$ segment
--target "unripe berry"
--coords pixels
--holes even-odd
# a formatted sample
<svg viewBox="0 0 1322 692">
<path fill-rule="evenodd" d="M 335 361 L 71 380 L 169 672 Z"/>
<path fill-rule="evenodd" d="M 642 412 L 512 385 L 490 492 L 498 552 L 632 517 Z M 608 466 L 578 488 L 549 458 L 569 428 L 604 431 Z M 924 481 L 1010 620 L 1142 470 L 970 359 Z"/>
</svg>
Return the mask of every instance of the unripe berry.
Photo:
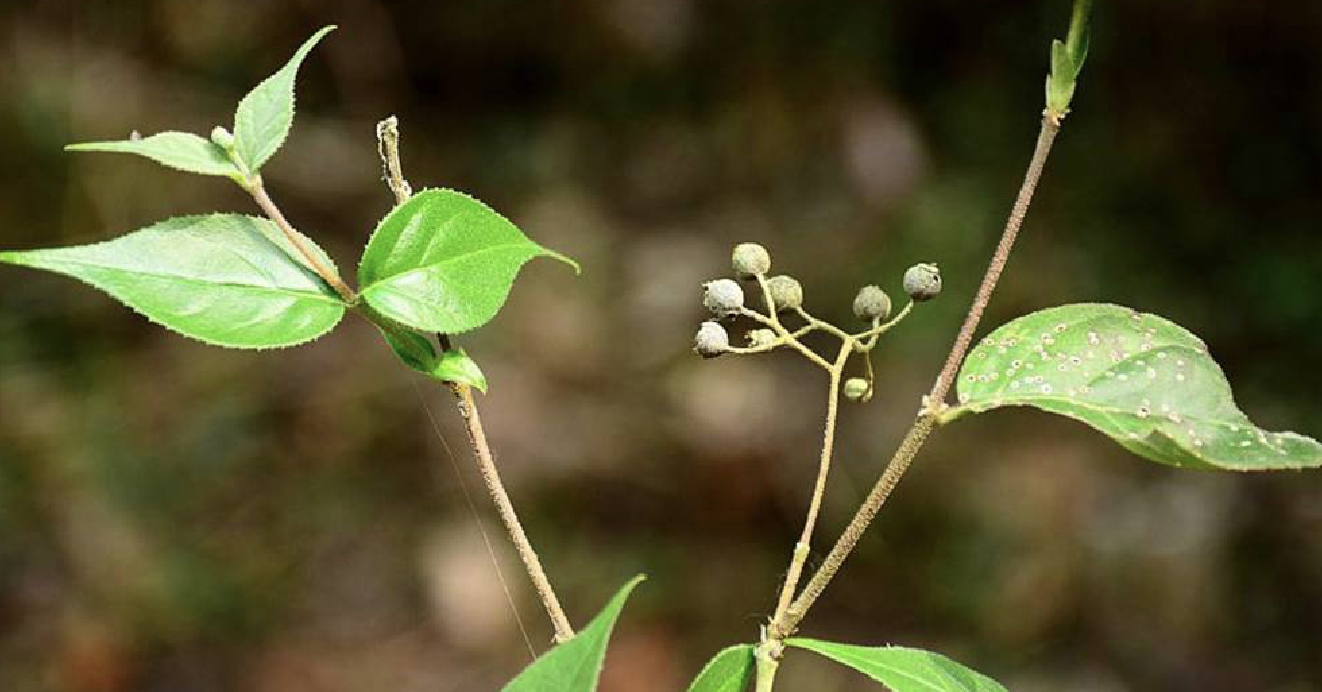
<svg viewBox="0 0 1322 692">
<path fill-rule="evenodd" d="M 769 346 L 776 340 L 776 333 L 770 329 L 760 328 L 749 331 L 746 336 L 750 347 L 757 348 L 761 348 Z"/>
<path fill-rule="evenodd" d="M 719 279 L 704 284 L 704 290 L 703 305 L 717 317 L 725 317 L 740 311 L 744 305 L 744 293 L 738 283 L 730 279 Z"/>
<path fill-rule="evenodd" d="M 767 273 L 771 266 L 771 259 L 767 250 L 761 245 L 754 243 L 742 243 L 735 246 L 732 255 L 732 268 L 738 278 L 748 280 Z"/>
<path fill-rule="evenodd" d="M 803 305 L 803 290 L 801 285 L 795 278 L 785 275 L 778 275 L 767 280 L 768 290 L 770 294 L 773 306 L 769 306 L 777 312 L 796 309 Z"/>
<path fill-rule="evenodd" d="M 914 301 L 921 302 L 929 300 L 939 294 L 942 288 L 942 280 L 937 266 L 933 264 L 919 264 L 907 269 L 903 279 L 903 286 L 905 291 Z"/>
<path fill-rule="evenodd" d="M 221 126 L 215 126 L 210 134 L 210 139 L 212 143 L 228 151 L 234 147 L 234 137 L 227 129 Z"/>
<path fill-rule="evenodd" d="M 844 382 L 842 390 L 844 395 L 848 400 L 858 402 L 860 401 L 865 402 L 870 399 L 871 387 L 865 379 L 858 377 L 853 377 Z"/>
<path fill-rule="evenodd" d="M 885 320 L 890 314 L 892 306 L 891 300 L 885 292 L 876 285 L 862 287 L 853 302 L 853 312 L 860 319 L 865 321 L 880 320 Z"/>
<path fill-rule="evenodd" d="M 700 327 L 695 337 L 694 344 L 694 351 L 705 358 L 714 358 L 728 351 L 730 347 L 728 334 L 723 326 L 714 321 L 706 321 Z"/>
</svg>

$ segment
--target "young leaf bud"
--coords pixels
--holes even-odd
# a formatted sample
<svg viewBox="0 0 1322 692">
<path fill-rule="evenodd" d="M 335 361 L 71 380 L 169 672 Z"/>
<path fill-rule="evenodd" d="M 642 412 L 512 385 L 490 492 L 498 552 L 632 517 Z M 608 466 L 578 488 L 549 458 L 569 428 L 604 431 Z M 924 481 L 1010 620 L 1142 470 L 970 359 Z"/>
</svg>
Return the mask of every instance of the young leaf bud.
<svg viewBox="0 0 1322 692">
<path fill-rule="evenodd" d="M 878 319 L 884 320 L 889 317 L 892 305 L 891 300 L 885 292 L 876 285 L 862 287 L 853 302 L 853 312 L 860 320 L 869 321 Z"/>
<path fill-rule="evenodd" d="M 777 313 L 802 307 L 803 302 L 803 290 L 801 285 L 795 278 L 785 275 L 778 275 L 767 280 L 768 287 L 774 309 Z"/>
<path fill-rule="evenodd" d="M 704 283 L 703 305 L 717 317 L 725 317 L 740 311 L 744 305 L 744 293 L 738 283 L 730 279 L 720 279 Z"/>
<path fill-rule="evenodd" d="M 871 387 L 865 379 L 858 377 L 852 377 L 844 382 L 842 390 L 846 399 L 857 402 L 865 402 L 870 399 Z"/>
<path fill-rule="evenodd" d="M 713 358 L 729 351 L 729 337 L 724 327 L 715 321 L 706 321 L 700 327 L 695 337 L 694 346 L 695 352 L 705 358 Z"/>
<path fill-rule="evenodd" d="M 221 126 L 215 126 L 210 134 L 210 139 L 212 143 L 228 151 L 234 147 L 234 137 L 227 129 Z"/>
<path fill-rule="evenodd" d="M 905 273 L 903 279 L 903 286 L 905 291 L 914 301 L 921 302 L 929 300 L 939 294 L 942 288 L 942 282 L 938 267 L 933 264 L 918 264 L 908 269 Z"/>
<path fill-rule="evenodd" d="M 770 329 L 760 328 L 749 331 L 746 336 L 750 347 L 755 348 L 762 348 L 770 346 L 776 339 L 776 333 Z"/>
<path fill-rule="evenodd" d="M 754 243 L 742 243 L 735 246 L 732 255 L 732 263 L 733 271 L 739 279 L 750 280 L 769 271 L 771 266 L 771 259 L 767 250 L 761 245 Z"/>
</svg>

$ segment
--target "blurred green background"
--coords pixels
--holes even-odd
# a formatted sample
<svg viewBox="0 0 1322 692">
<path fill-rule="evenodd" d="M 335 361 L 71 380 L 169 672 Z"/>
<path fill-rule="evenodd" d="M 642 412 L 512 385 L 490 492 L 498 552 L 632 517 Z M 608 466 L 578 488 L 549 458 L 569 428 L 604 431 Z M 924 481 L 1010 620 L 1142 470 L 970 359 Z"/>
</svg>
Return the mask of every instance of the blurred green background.
<svg viewBox="0 0 1322 692">
<path fill-rule="evenodd" d="M 719 646 L 756 639 L 801 523 L 818 447 L 824 378 L 789 354 L 702 362 L 689 352 L 702 281 L 724 274 L 731 244 L 755 239 L 805 284 L 811 310 L 845 322 L 856 287 L 876 281 L 896 295 L 905 266 L 939 261 L 948 287 L 877 350 L 882 392 L 868 407 L 848 407 L 818 547 L 824 549 L 875 478 L 941 363 L 1015 192 L 1037 127 L 1049 39 L 1064 34 L 1068 3 L 691 0 L 474 0 L 467 2 L 132 0 L 102 3 L 67 0 L 0 5 L 0 247 L 19 249 L 103 240 L 173 214 L 254 209 L 234 186 L 121 156 L 62 153 L 65 143 L 230 122 L 234 102 L 322 24 L 341 25 L 304 65 L 294 135 L 264 173 L 285 211 L 348 269 L 389 201 L 376 157 L 373 123 L 397 113 L 413 185 L 458 187 L 489 201 L 540 241 L 582 261 L 581 278 L 548 261 L 529 265 L 499 318 L 464 342 L 493 382 L 483 411 L 507 481 L 573 619 L 581 624 L 633 573 L 647 573 L 617 632 L 602 688 L 609 692 L 678 691 Z M 481 537 L 489 533 L 533 647 L 545 649 L 551 631 L 497 526 L 444 391 L 400 369 L 367 324 L 352 319 L 312 346 L 264 354 L 213 349 L 163 332 L 93 290 L 59 277 L 0 267 L 0 688 L 8 692 L 493 691 L 530 656 Z M 1077 423 L 1029 411 L 1004 411 L 953 426 L 932 443 L 803 629 L 814 637 L 937 648 L 1021 691 L 1322 691 L 1322 475 L 1219 475 L 1178 471 L 1140 461 Z M 1068 301 L 1113 301 L 1167 316 L 1204 337 L 1234 383 L 1241 405 L 1264 426 L 1320 435 L 1322 336 L 1322 88 L 1322 2 L 1100 2 L 1092 56 L 1021 244 L 984 325 Z M 785 690 L 870 690 L 862 679 L 801 652 L 782 668 Z M 440 421 L 433 432 L 419 390 Z"/>
</svg>

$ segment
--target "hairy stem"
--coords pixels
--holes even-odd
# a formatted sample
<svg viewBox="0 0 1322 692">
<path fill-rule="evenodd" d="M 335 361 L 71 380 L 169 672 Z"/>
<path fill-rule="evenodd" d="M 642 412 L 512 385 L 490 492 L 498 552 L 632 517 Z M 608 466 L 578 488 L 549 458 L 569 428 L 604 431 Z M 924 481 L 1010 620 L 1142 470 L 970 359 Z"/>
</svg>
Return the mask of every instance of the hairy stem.
<svg viewBox="0 0 1322 692">
<path fill-rule="evenodd" d="M 769 633 L 773 639 L 782 639 L 792 633 L 841 567 L 937 425 L 954 376 L 970 345 L 975 331 L 1007 262 L 1060 127 L 1059 119 L 1044 114 L 1034 152 L 997 247 L 967 315 L 943 366 L 925 400 L 924 406 L 889 463 L 847 527 L 804 589 L 782 616 L 772 620 Z"/>
<path fill-rule="evenodd" d="M 482 476 L 511 541 L 515 547 L 554 627 L 556 642 L 562 642 L 572 637 L 574 632 L 536 552 L 526 534 L 498 472 L 470 386 L 459 383 L 450 383 L 450 388 L 455 396 L 458 410 L 465 423 L 467 435 Z M 397 206 L 404 204 L 412 195 L 412 188 L 404 177 L 399 150 L 400 137 L 397 118 L 392 116 L 378 123 L 376 131 L 385 180 L 395 197 Z M 448 335 L 439 334 L 441 349 L 448 350 L 454 346 Z"/>
<path fill-rule="evenodd" d="M 773 688 L 776 674 L 783 654 L 783 645 L 780 641 L 773 639 L 766 639 L 754 649 L 756 679 L 755 692 L 771 692 Z"/>
<path fill-rule="evenodd" d="M 824 496 L 832 458 L 840 393 L 840 386 L 844 367 L 855 345 L 852 339 L 846 337 L 830 370 L 830 381 L 824 430 L 818 472 L 801 536 L 793 551 L 791 561 L 781 591 L 773 620 L 782 618 L 789 607 L 798 587 L 804 566 L 809 555 L 812 538 Z"/>
<path fill-rule="evenodd" d="M 270 198 L 260 176 L 253 176 L 245 187 L 263 212 L 282 232 L 312 270 L 337 292 L 346 303 L 353 303 L 356 299 L 354 292 L 339 276 L 334 270 L 321 261 Z"/>
<path fill-rule="evenodd" d="M 459 411 L 464 421 L 470 444 L 478 460 L 481 474 L 508 533 L 553 623 L 556 642 L 562 642 L 572 637 L 574 632 L 561 606 L 537 554 L 525 533 L 499 475 L 469 386 L 457 383 L 450 385 L 457 398 Z"/>
<path fill-rule="evenodd" d="M 1041 126 L 1034 151 L 1018 194 L 1009 216 L 1002 235 L 973 301 L 944 365 L 928 395 L 934 406 L 944 402 L 957 370 L 971 344 L 977 327 L 1008 261 L 1019 232 L 1027 213 L 1047 159 L 1060 128 L 1060 123 L 1052 117 L 1044 117 Z"/>
<path fill-rule="evenodd" d="M 378 123 L 376 131 L 378 142 L 378 150 L 383 163 L 383 177 L 396 199 L 396 206 L 401 205 L 412 196 L 412 189 L 403 175 L 399 147 L 400 137 L 397 118 L 392 115 Z"/>
</svg>

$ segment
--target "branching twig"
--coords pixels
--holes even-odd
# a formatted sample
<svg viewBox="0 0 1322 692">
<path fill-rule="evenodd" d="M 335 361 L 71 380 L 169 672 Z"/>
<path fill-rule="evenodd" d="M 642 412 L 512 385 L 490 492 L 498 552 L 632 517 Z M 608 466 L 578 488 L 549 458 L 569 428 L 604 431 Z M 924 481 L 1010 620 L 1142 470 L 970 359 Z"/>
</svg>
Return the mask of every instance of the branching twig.
<svg viewBox="0 0 1322 692">
<path fill-rule="evenodd" d="M 955 342 L 915 421 L 884 471 L 826 558 L 800 594 L 783 614 L 770 623 L 768 636 L 779 641 L 792 633 L 840 568 L 936 426 L 955 373 L 972 342 L 973 335 L 1007 262 L 1060 126 L 1059 119 L 1048 115 L 1043 118 L 1035 150 L 998 245 Z"/>
<path fill-rule="evenodd" d="M 464 422 L 467 435 L 482 476 L 503 523 L 554 626 L 556 642 L 562 642 L 572 637 L 574 632 L 536 552 L 528 538 L 498 472 L 471 389 L 467 384 L 451 383 L 450 388 L 456 398 L 457 407 Z M 397 118 L 390 116 L 377 125 L 378 148 L 382 158 L 385 180 L 396 198 L 396 206 L 404 204 L 412 195 L 412 189 L 403 174 L 399 151 L 399 134 Z M 440 339 L 442 348 L 448 350 L 452 345 L 448 335 L 441 334 Z"/>
<path fill-rule="evenodd" d="M 334 270 L 321 261 L 270 198 L 260 176 L 254 175 L 244 187 L 250 194 L 266 216 L 280 229 L 290 243 L 298 252 L 311 269 L 336 291 L 346 303 L 353 304 L 356 299 L 354 292 L 339 276 Z"/>
</svg>

